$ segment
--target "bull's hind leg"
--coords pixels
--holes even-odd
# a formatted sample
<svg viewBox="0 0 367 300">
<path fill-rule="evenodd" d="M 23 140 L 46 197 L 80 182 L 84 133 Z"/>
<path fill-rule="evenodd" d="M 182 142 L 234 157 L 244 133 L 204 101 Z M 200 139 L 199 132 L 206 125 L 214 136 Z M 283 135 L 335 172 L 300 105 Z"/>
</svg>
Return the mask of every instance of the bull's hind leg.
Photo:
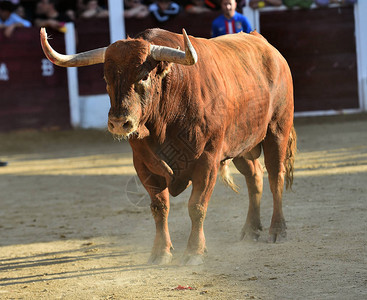
<svg viewBox="0 0 367 300">
<path fill-rule="evenodd" d="M 172 259 L 171 249 L 173 249 L 168 228 L 168 218 L 170 207 L 169 198 L 169 194 L 165 179 L 162 177 L 152 174 L 141 161 L 134 157 L 134 165 L 137 171 L 137 173 L 142 183 L 149 194 L 151 199 L 151 210 L 155 221 L 156 229 L 156 233 L 153 248 L 148 263 L 153 264 L 161 265 L 170 263 Z"/>
<path fill-rule="evenodd" d="M 259 145 L 244 156 L 237 157 L 233 159 L 233 163 L 234 163 L 236 167 L 245 177 L 248 189 L 249 199 L 249 203 L 248 212 L 245 224 L 242 230 L 241 235 L 241 239 L 245 238 L 256 240 L 259 238 L 262 227 L 260 219 L 260 203 L 262 195 L 263 187 L 263 169 L 261 164 L 258 159 L 260 155 L 261 151 L 261 146 Z"/>
<path fill-rule="evenodd" d="M 282 208 L 282 196 L 284 188 L 285 171 L 285 162 L 290 129 L 292 125 L 286 126 L 284 124 L 282 129 L 278 124 L 271 124 L 268 129 L 266 137 L 263 143 L 265 165 L 268 172 L 268 176 L 270 187 L 273 197 L 273 213 L 269 233 L 269 242 L 275 242 L 280 239 L 286 237 L 286 224 Z"/>
</svg>

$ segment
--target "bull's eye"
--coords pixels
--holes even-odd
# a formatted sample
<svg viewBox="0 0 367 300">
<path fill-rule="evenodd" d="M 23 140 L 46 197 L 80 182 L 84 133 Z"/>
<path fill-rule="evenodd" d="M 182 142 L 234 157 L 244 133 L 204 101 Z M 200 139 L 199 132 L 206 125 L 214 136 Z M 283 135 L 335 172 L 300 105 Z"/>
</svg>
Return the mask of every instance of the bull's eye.
<svg viewBox="0 0 367 300">
<path fill-rule="evenodd" d="M 145 76 L 144 77 L 134 84 L 134 89 L 138 94 L 142 95 L 146 93 L 147 89 L 149 89 L 150 85 L 150 79 L 149 74 Z"/>
<path fill-rule="evenodd" d="M 137 82 L 136 82 L 135 86 L 136 85 L 144 87 L 149 87 L 150 85 L 150 80 L 149 73 L 147 74 L 143 76 L 145 77 L 143 77 Z"/>
<path fill-rule="evenodd" d="M 148 80 L 149 76 L 149 74 L 147 74 L 140 80 L 142 81 L 144 81 Z"/>
</svg>

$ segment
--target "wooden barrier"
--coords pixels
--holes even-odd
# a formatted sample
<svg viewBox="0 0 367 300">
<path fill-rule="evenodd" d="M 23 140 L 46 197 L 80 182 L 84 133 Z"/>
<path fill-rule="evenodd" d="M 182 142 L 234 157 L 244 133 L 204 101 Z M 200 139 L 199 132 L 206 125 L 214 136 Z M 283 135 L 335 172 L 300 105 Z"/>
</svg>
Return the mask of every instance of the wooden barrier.
<svg viewBox="0 0 367 300">
<path fill-rule="evenodd" d="M 293 10 L 273 12 L 262 12 L 260 16 L 261 32 L 285 57 L 289 63 L 294 78 L 295 94 L 295 108 L 297 112 L 355 109 L 359 108 L 358 95 L 357 66 L 355 49 L 353 8 L 349 7 L 306 10 Z M 42 52 L 39 41 L 39 30 L 35 28 L 25 29 L 20 27 L 9 40 L 0 33 L 0 130 L 36 128 L 70 128 L 69 105 L 66 72 L 65 68 L 54 66 L 47 61 Z M 211 22 L 219 13 L 209 13 L 194 16 L 183 14 L 175 17 L 165 23 L 158 23 L 152 16 L 143 20 L 129 19 L 125 21 L 127 34 L 132 37 L 147 28 L 161 27 L 180 34 L 183 27 L 191 35 L 199 37 L 209 38 Z M 78 52 L 109 45 L 109 27 L 107 19 L 90 19 L 76 21 Z M 105 94 L 105 84 L 103 80 L 103 65 L 78 68 L 79 95 Z M 49 31 L 52 36 L 52 46 L 58 51 L 65 53 L 63 34 Z"/>
<path fill-rule="evenodd" d="M 295 112 L 355 109 L 359 108 L 357 70 L 353 7 L 330 8 L 309 10 L 288 10 L 276 12 L 265 12 L 260 14 L 261 32 L 283 55 L 287 60 L 290 66 L 294 80 L 295 106 Z"/>
<path fill-rule="evenodd" d="M 69 108 L 66 69 L 53 66 L 45 57 L 42 51 L 39 40 L 39 30 L 35 28 L 21 28 L 16 30 L 11 38 L 4 37 L 2 30 L 0 33 L 0 130 L 4 131 L 18 129 L 41 128 L 66 128 L 70 127 L 69 114 Z M 64 52 L 64 35 L 56 32 L 48 31 L 52 36 L 52 45 L 59 51 Z"/>
</svg>

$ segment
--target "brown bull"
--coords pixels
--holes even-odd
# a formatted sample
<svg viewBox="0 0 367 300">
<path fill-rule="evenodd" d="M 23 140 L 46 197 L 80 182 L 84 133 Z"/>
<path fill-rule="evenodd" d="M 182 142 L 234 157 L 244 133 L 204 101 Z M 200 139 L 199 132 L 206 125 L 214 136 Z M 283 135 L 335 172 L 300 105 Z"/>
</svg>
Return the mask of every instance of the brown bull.
<svg viewBox="0 0 367 300">
<path fill-rule="evenodd" d="M 294 156 L 296 149 L 296 136 L 293 126 L 293 90 L 291 74 L 285 59 L 259 33 L 228 35 L 212 39 L 188 38 L 185 32 L 181 35 L 158 29 L 146 30 L 134 39 L 120 40 L 107 47 L 73 55 L 63 55 L 54 51 L 48 43 L 45 30 L 41 29 L 41 43 L 46 56 L 54 63 L 61 66 L 81 66 L 104 63 L 104 74 L 111 105 L 108 117 L 108 128 L 111 133 L 128 139 L 133 151 L 133 161 L 138 176 L 151 197 L 151 209 L 156 225 L 156 234 L 150 260 L 154 264 L 170 263 L 172 246 L 167 223 L 170 208 L 169 195 L 177 196 L 192 183 L 192 190 L 188 205 L 192 228 L 184 258 L 184 264 L 201 264 L 206 247 L 203 226 L 209 200 L 215 186 L 218 170 L 221 170 L 222 177 L 232 188 L 236 188 L 228 172 L 228 163 L 232 160 L 239 171 L 245 176 L 249 195 L 249 206 L 247 218 L 242 231 L 242 237 L 258 238 L 262 226 L 260 220 L 260 202 L 263 185 L 263 169 L 258 159 L 263 148 L 271 191 L 273 195 L 273 214 L 269 231 L 269 240 L 273 242 L 286 235 L 286 226 L 282 210 L 282 194 L 286 178 L 287 187 L 292 185 Z"/>
</svg>

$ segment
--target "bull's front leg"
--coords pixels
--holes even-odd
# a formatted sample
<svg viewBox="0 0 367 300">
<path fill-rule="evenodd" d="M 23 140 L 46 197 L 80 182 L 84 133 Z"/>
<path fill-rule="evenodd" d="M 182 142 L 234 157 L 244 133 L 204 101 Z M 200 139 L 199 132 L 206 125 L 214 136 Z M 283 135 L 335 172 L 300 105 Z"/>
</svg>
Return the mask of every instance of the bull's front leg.
<svg viewBox="0 0 367 300">
<path fill-rule="evenodd" d="M 168 189 L 166 188 L 163 190 L 154 192 L 150 192 L 151 197 L 152 201 L 151 206 L 151 210 L 155 221 L 156 229 L 156 234 L 152 251 L 151 255 L 148 261 L 148 263 L 161 265 L 170 263 L 172 259 L 171 251 L 173 248 L 170 237 L 168 226 L 168 216 L 170 207 L 169 204 L 169 198 Z"/>
<path fill-rule="evenodd" d="M 188 205 L 188 209 L 192 224 L 191 232 L 189 238 L 187 248 L 184 255 L 183 264 L 188 265 L 198 265 L 203 263 L 204 259 L 204 254 L 206 250 L 205 238 L 203 226 L 209 201 L 215 185 L 218 168 L 213 159 L 208 155 L 204 155 L 199 160 L 193 172 L 192 183 L 192 191 Z"/>
<path fill-rule="evenodd" d="M 134 165 L 140 180 L 149 194 L 151 199 L 151 210 L 155 221 L 156 229 L 156 233 L 152 250 L 148 263 L 153 264 L 161 265 L 170 263 L 172 259 L 171 249 L 173 249 L 168 228 L 168 218 L 170 207 L 169 198 L 169 194 L 165 178 L 151 173 L 141 160 L 134 156 Z"/>
</svg>

